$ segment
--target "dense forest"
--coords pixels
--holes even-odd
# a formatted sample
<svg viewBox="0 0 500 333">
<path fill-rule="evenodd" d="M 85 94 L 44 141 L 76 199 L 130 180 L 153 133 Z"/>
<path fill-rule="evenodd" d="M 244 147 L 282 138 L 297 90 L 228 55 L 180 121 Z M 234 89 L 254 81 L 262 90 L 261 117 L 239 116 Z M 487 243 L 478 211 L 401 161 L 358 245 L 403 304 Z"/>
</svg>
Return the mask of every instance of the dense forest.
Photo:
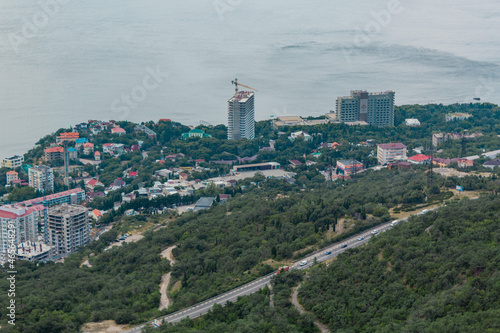
<svg viewBox="0 0 500 333">
<path fill-rule="evenodd" d="M 118 236 L 116 229 L 104 234 L 101 238 L 68 257 L 64 264 L 34 264 L 27 262 L 18 262 L 17 286 L 20 305 L 18 312 L 19 324 L 16 329 L 23 332 L 44 332 L 48 324 L 58 328 L 52 332 L 71 332 L 63 327 L 78 327 L 85 322 L 109 319 L 122 323 L 139 323 L 161 314 L 157 309 L 160 295 L 158 289 L 162 274 L 172 270 L 172 283 L 180 282 L 181 288 L 170 295 L 174 302 L 167 312 L 171 312 L 217 295 L 272 271 L 278 266 L 315 249 L 351 235 L 389 219 L 388 208 L 423 200 L 427 193 L 425 172 L 417 170 L 381 170 L 357 175 L 354 180 L 304 189 L 300 186 L 288 184 L 285 180 L 269 180 L 250 188 L 247 192 L 239 193 L 226 204 L 219 204 L 207 211 L 185 214 L 168 223 L 168 227 L 146 233 L 143 240 L 105 251 L 106 246 Z M 178 245 L 174 252 L 177 262 L 172 268 L 159 256 L 162 250 L 173 244 Z M 337 220 L 343 218 L 348 221 L 342 230 L 336 230 Z M 5 271 L 0 271 L 0 289 L 6 286 Z M 88 257 L 92 267 L 78 267 Z M 1 298 L 0 307 L 5 308 L 7 299 Z M 435 182 L 444 184 L 445 180 L 437 177 Z M 6 320 L 3 310 L 1 320 Z"/>
<path fill-rule="evenodd" d="M 289 299 L 292 293 L 292 289 L 302 278 L 302 271 L 292 271 L 277 276 L 272 279 L 272 293 L 267 287 L 255 294 L 242 297 L 235 303 L 229 303 L 224 307 L 216 304 L 211 312 L 198 319 L 186 319 L 177 324 L 164 324 L 159 329 L 147 328 L 142 331 L 146 333 L 199 333 L 203 332 L 210 333 L 228 332 L 241 333 L 253 332 L 266 333 L 308 333 L 319 332 L 313 324 L 313 317 L 307 314 L 302 316 L 292 305 Z"/>
<path fill-rule="evenodd" d="M 423 216 L 415 217 L 376 237 L 366 247 L 352 249 L 343 254 L 328 267 L 321 265 L 312 269 L 305 284 L 299 290 L 300 302 L 336 332 L 500 332 L 500 232 L 498 227 L 500 218 L 500 197 L 492 196 L 474 200 L 465 199 Z"/>
</svg>

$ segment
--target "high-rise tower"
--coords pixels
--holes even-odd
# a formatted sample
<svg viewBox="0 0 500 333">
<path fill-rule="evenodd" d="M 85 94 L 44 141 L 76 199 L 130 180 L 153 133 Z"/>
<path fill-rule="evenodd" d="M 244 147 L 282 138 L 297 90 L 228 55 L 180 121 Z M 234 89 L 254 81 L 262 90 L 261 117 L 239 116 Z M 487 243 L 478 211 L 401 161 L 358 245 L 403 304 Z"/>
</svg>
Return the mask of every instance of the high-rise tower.
<svg viewBox="0 0 500 333">
<path fill-rule="evenodd" d="M 342 97 L 337 97 L 336 114 L 337 121 L 346 122 L 365 121 L 371 125 L 378 126 L 394 126 L 394 99 L 395 95 L 394 91 L 390 91 L 378 93 L 369 93 L 365 91 L 351 91 L 350 96 Z"/>
</svg>

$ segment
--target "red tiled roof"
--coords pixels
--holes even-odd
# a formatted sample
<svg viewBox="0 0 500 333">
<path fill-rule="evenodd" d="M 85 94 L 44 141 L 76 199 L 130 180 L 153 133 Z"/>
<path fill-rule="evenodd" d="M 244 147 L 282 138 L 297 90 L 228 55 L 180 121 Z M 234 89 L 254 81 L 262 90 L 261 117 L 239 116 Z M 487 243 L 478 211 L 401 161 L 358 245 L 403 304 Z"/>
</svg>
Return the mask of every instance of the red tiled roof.
<svg viewBox="0 0 500 333">
<path fill-rule="evenodd" d="M 53 194 L 45 196 L 46 201 L 50 200 L 75 193 L 83 192 L 82 191 L 82 190 L 78 188 L 79 189 L 73 189 L 66 191 Z M 37 203 L 41 203 L 44 201 L 44 197 L 40 197 L 33 199 L 24 201 L 19 203 L 25 206 L 30 206 Z"/>
<path fill-rule="evenodd" d="M 418 162 L 421 162 L 427 160 L 431 158 L 431 156 L 426 155 L 422 154 L 418 154 L 418 155 L 413 156 L 407 159 Z"/>
<path fill-rule="evenodd" d="M 40 211 L 44 209 L 44 205 L 38 205 L 30 207 L 26 207 L 26 208 L 22 207 L 19 204 L 11 208 L 17 209 L 15 208 L 20 209 L 25 208 L 23 213 L 19 215 L 13 212 L 8 211 L 1 209 L 4 207 L 0 207 L 0 218 L 6 218 L 15 219 L 17 218 L 26 216 L 36 211 Z"/>
<path fill-rule="evenodd" d="M 92 147 L 93 149 L 94 145 L 93 143 L 85 143 L 84 146 L 84 148 L 91 148 Z"/>
<path fill-rule="evenodd" d="M 59 138 L 63 139 L 78 138 L 79 138 L 79 133 L 75 132 L 63 132 L 65 133 L 60 133 Z"/>
<path fill-rule="evenodd" d="M 132 177 L 137 177 L 138 176 L 138 172 L 136 171 L 131 171 L 130 173 L 129 171 L 129 176 Z"/>
<path fill-rule="evenodd" d="M 95 209 L 91 212 L 93 212 L 94 216 L 98 217 L 102 217 L 104 215 L 97 209 Z"/>
<path fill-rule="evenodd" d="M 383 149 L 402 149 L 407 148 L 404 144 L 400 143 L 390 143 L 386 144 L 378 144 L 377 146 Z"/>
<path fill-rule="evenodd" d="M 94 155 L 98 156 L 102 154 L 98 151 L 95 151 Z"/>
<path fill-rule="evenodd" d="M 64 148 L 62 147 L 51 147 L 53 148 L 49 148 L 45 149 L 45 152 L 48 153 L 53 153 L 58 152 L 62 153 L 64 152 Z"/>
<path fill-rule="evenodd" d="M 126 132 L 123 128 L 117 127 L 116 127 L 112 129 L 111 132 L 116 133 L 126 133 Z"/>
</svg>

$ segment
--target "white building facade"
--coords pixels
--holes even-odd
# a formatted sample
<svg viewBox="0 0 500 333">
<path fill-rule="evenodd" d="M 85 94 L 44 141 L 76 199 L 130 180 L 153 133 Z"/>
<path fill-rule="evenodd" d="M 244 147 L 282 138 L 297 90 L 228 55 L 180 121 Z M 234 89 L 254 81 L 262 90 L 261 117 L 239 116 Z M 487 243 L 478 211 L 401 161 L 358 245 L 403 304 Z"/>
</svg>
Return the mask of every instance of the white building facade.
<svg viewBox="0 0 500 333">
<path fill-rule="evenodd" d="M 32 207 L 28 208 L 6 205 L 0 207 L 0 264 L 4 264 L 8 258 L 8 250 L 12 243 L 15 246 L 24 242 L 34 242 L 37 240 L 38 222 L 38 211 Z"/>
<path fill-rule="evenodd" d="M 255 122 L 254 99 L 254 92 L 240 91 L 235 94 L 228 102 L 228 140 L 237 140 L 245 138 L 250 140 L 255 138 Z"/>
</svg>

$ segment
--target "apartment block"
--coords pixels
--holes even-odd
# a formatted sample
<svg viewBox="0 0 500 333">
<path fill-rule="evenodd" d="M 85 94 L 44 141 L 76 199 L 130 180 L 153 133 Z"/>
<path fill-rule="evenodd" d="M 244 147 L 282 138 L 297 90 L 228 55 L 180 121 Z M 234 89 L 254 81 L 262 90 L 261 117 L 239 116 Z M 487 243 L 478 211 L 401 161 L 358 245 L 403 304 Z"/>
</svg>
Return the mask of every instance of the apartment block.
<svg viewBox="0 0 500 333">
<path fill-rule="evenodd" d="M 390 143 L 386 144 L 377 144 L 377 157 L 379 165 L 384 165 L 395 162 L 403 161 L 407 161 L 407 148 L 404 144 L 400 143 Z"/>
<path fill-rule="evenodd" d="M 7 185 L 13 184 L 11 183 L 19 179 L 18 174 L 16 171 L 10 171 L 6 173 L 6 181 Z"/>
<path fill-rule="evenodd" d="M 45 160 L 47 161 L 51 161 L 60 159 L 63 160 L 64 158 L 64 148 L 62 147 L 52 147 L 44 150 L 45 154 Z"/>
<path fill-rule="evenodd" d="M 366 122 L 371 125 L 380 127 L 385 126 L 394 126 L 394 105 L 395 91 L 389 91 L 377 93 L 372 93 L 357 90 L 359 91 L 351 91 L 350 96 L 340 97 L 337 98 L 336 109 L 336 120 L 342 122 Z"/>
<path fill-rule="evenodd" d="M 47 213 L 48 219 L 49 243 L 50 246 L 54 247 L 54 254 L 64 256 L 76 251 L 78 248 L 87 244 L 90 240 L 90 230 L 88 210 L 83 206 L 63 204 L 50 208 Z"/>
<path fill-rule="evenodd" d="M 254 92 L 241 91 L 236 93 L 228 102 L 228 140 L 237 140 L 245 138 L 250 140 L 255 138 L 255 126 L 254 103 Z"/>
<path fill-rule="evenodd" d="M 56 138 L 56 143 L 60 143 L 66 141 L 76 142 L 77 139 L 79 139 L 79 133 L 77 132 L 65 132 L 63 133 L 59 133 L 61 134 L 57 137 Z"/>
<path fill-rule="evenodd" d="M 434 133 L 432 136 L 432 142 L 433 146 L 438 146 L 443 143 L 450 140 L 456 140 L 467 139 L 467 140 L 471 139 L 475 139 L 482 136 L 484 134 L 480 133 L 464 133 L 466 134 L 458 133 Z"/>
<path fill-rule="evenodd" d="M 71 189 L 71 190 L 60 192 L 42 197 L 37 198 L 20 202 L 17 204 L 27 207 L 44 204 L 45 206 L 49 207 L 66 203 L 67 204 L 79 204 L 85 200 L 86 195 L 84 190 L 80 189 Z"/>
<path fill-rule="evenodd" d="M 37 190 L 42 192 L 53 191 L 54 189 L 54 180 L 53 171 L 51 167 L 41 165 L 39 166 L 34 166 L 30 168 L 28 173 L 29 175 L 29 185 Z"/>
<path fill-rule="evenodd" d="M 363 170 L 363 164 L 356 160 L 353 159 L 349 160 L 341 160 L 337 161 L 337 167 L 340 173 L 344 175 L 349 175 L 354 174 L 362 170 Z"/>
<path fill-rule="evenodd" d="M 21 167 L 23 162 L 24 162 L 24 158 L 23 156 L 15 155 L 15 156 L 7 158 L 4 158 L 2 162 L 2 167 L 11 168 L 9 169 L 14 169 L 18 167 Z"/>
<path fill-rule="evenodd" d="M 12 243 L 15 246 L 24 242 L 35 242 L 37 239 L 38 217 L 39 207 L 29 207 L 29 208 L 18 206 L 5 205 L 0 207 L 0 264 L 5 263 L 8 258 L 8 250 Z"/>
</svg>

